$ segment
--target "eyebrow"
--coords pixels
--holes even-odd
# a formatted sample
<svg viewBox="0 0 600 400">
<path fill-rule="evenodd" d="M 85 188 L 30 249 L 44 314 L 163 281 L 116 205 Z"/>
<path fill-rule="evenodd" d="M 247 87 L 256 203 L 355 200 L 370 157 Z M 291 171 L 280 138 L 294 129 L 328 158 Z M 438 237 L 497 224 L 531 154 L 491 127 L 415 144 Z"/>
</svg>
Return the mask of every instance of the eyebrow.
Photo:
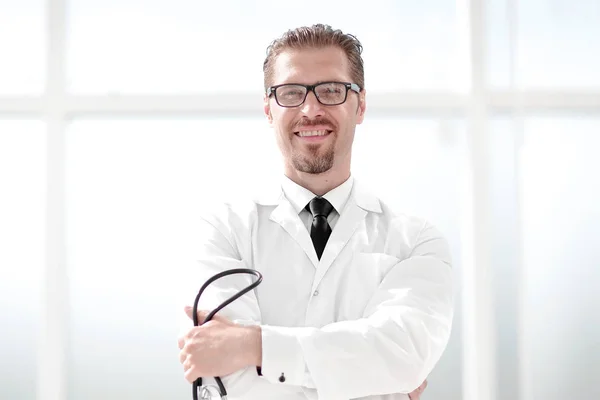
<svg viewBox="0 0 600 400">
<path fill-rule="evenodd" d="M 345 80 L 341 79 L 326 79 L 324 80 L 320 80 L 315 82 L 311 84 L 307 83 L 300 83 L 296 81 L 292 81 L 283 83 L 281 84 L 296 85 L 317 85 L 322 83 L 339 82 L 346 82 Z"/>
</svg>

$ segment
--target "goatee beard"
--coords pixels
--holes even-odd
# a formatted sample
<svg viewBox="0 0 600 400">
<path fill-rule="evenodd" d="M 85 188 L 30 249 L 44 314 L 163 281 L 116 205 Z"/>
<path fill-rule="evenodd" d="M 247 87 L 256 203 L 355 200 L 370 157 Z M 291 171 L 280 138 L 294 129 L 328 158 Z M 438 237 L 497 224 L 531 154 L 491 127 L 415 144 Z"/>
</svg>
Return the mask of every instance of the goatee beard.
<svg viewBox="0 0 600 400">
<path fill-rule="evenodd" d="M 332 169 L 334 158 L 334 152 L 331 148 L 325 151 L 324 154 L 319 154 L 320 146 L 310 146 L 309 149 L 312 156 L 308 157 L 298 153 L 293 154 L 292 158 L 292 162 L 295 169 L 301 172 L 312 174 L 320 174 Z"/>
<path fill-rule="evenodd" d="M 309 154 L 305 155 L 300 152 L 292 151 L 292 163 L 294 168 L 298 171 L 311 174 L 320 174 L 329 170 L 333 167 L 334 159 L 334 144 L 325 149 L 322 145 L 308 145 Z M 329 135 L 336 135 L 337 126 L 331 122 L 327 117 L 316 117 L 314 120 L 302 119 L 292 127 L 292 133 L 301 127 L 305 128 L 319 126 L 329 127 L 330 130 Z"/>
</svg>

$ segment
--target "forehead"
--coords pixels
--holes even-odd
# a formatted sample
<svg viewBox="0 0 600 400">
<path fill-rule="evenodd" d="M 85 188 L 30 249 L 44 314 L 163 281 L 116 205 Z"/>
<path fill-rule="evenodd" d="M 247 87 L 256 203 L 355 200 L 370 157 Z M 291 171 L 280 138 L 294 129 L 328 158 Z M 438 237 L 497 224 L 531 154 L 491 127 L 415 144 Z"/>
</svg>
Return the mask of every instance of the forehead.
<svg viewBox="0 0 600 400">
<path fill-rule="evenodd" d="M 286 50 L 279 54 L 274 65 L 273 83 L 278 84 L 291 82 L 309 84 L 327 80 L 350 81 L 349 64 L 347 57 L 343 50 L 336 47 L 326 47 L 317 49 L 313 48 L 297 50 Z"/>
</svg>

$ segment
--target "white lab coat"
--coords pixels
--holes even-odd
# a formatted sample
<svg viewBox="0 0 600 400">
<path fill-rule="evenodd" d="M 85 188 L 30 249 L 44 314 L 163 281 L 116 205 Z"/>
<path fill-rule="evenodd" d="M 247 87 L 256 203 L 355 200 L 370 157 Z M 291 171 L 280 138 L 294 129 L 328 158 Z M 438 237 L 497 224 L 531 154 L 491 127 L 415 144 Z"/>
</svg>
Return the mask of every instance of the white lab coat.
<svg viewBox="0 0 600 400">
<path fill-rule="evenodd" d="M 422 219 L 395 213 L 359 183 L 355 181 L 319 262 L 304 221 L 278 184 L 247 201 L 241 200 L 212 207 L 203 220 L 196 269 L 190 272 L 189 287 L 185 293 L 188 306 L 200 287 L 211 275 L 230 268 L 252 268 L 261 272 L 264 278 L 259 287 L 222 310 L 220 314 L 241 323 L 260 324 L 262 328 L 262 377 L 253 367 L 222 378 L 231 399 L 250 400 L 293 400 L 404 399 L 427 378 L 443 353 L 450 335 L 453 316 L 453 292 L 450 255 L 447 243 L 438 230 Z M 214 282 L 200 300 L 199 309 L 211 309 L 254 281 L 250 275 L 235 275 Z"/>
</svg>

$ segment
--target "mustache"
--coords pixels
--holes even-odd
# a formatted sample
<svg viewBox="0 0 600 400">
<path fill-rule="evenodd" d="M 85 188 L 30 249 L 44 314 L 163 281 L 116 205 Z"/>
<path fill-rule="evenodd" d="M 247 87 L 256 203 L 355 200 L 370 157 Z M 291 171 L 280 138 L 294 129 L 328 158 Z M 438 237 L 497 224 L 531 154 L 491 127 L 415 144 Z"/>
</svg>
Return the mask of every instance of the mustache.
<svg viewBox="0 0 600 400">
<path fill-rule="evenodd" d="M 294 125 L 294 129 L 299 128 L 304 128 L 314 126 L 327 126 L 332 128 L 333 131 L 336 128 L 334 124 L 328 119 L 324 117 L 318 117 L 312 120 L 306 119 L 304 118 L 300 120 Z"/>
</svg>

